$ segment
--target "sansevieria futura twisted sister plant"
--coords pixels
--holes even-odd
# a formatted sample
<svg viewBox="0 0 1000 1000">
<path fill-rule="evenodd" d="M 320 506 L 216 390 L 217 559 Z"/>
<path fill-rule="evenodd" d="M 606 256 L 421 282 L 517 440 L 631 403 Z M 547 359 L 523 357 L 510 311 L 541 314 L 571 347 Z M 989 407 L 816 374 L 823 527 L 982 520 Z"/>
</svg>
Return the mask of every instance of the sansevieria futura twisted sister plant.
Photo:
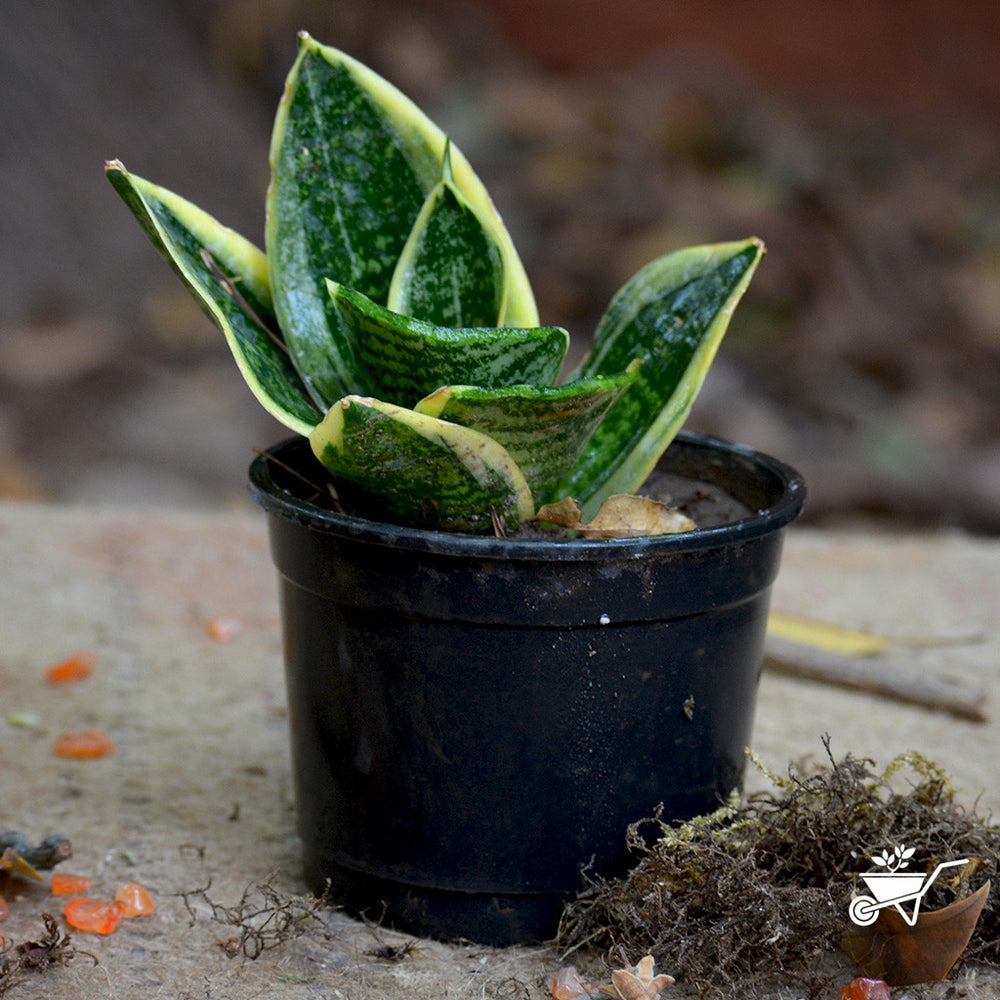
<svg viewBox="0 0 1000 1000">
<path fill-rule="evenodd" d="M 598 326 L 591 353 L 572 374 L 556 384 L 569 341 L 562 328 L 541 326 L 525 270 L 488 194 L 460 151 L 412 102 L 366 66 L 304 34 L 273 127 L 265 252 L 177 194 L 129 173 L 119 160 L 105 166 L 110 180 L 229 344 L 241 372 L 260 403 L 285 426 L 308 437 L 316 457 L 340 482 L 352 484 L 371 515 L 408 525 L 480 533 L 515 527 L 548 503 L 572 496 L 588 520 L 608 496 L 636 492 L 685 420 L 739 299 L 764 252 L 758 239 L 681 249 L 647 265 L 615 295 Z"/>
</svg>

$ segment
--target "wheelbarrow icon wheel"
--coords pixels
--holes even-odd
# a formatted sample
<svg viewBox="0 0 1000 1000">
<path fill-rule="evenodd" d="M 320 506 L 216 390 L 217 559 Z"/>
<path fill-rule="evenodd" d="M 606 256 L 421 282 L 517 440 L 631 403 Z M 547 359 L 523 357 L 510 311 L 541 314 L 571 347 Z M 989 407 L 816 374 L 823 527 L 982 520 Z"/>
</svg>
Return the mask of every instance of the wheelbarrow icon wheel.
<svg viewBox="0 0 1000 1000">
<path fill-rule="evenodd" d="M 851 900 L 849 907 L 849 916 L 852 922 L 860 927 L 868 926 L 877 920 L 881 907 L 873 897 L 861 895 Z"/>
</svg>

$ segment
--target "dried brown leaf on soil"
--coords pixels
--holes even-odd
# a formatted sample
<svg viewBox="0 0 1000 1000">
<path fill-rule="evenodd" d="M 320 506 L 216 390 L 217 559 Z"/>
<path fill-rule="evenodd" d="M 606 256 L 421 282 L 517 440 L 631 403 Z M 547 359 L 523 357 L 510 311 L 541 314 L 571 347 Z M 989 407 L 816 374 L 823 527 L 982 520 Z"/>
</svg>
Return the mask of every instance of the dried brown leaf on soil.
<svg viewBox="0 0 1000 1000">
<path fill-rule="evenodd" d="M 568 498 L 553 504 L 544 505 L 535 516 L 534 521 L 560 526 L 588 538 L 610 538 L 644 536 L 681 533 L 693 530 L 696 526 L 692 520 L 680 511 L 664 503 L 644 496 L 614 495 L 605 500 L 590 522 L 583 522 L 581 511 L 575 500 Z"/>
</svg>

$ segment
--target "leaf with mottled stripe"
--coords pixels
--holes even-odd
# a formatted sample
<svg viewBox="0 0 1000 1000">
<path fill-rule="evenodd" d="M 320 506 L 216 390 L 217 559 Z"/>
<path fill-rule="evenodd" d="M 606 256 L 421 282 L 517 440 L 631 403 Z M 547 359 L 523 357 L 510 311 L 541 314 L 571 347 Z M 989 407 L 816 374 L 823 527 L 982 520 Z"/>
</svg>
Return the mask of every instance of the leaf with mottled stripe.
<svg viewBox="0 0 1000 1000">
<path fill-rule="evenodd" d="M 543 385 L 555 381 L 570 339 L 564 328 L 538 327 L 527 329 L 493 328 L 455 329 L 437 326 L 387 310 L 356 291 L 329 281 L 328 290 L 335 311 L 355 353 L 369 394 L 409 407 L 443 385 L 460 384 L 499 386 L 520 384 Z"/>
<path fill-rule="evenodd" d="M 513 528 L 535 513 L 531 493 L 520 470 L 505 449 L 488 435 L 375 399 L 349 396 L 332 405 L 323 422 L 310 435 L 311 446 L 318 459 L 334 476 L 347 480 L 364 493 L 371 514 L 410 526 L 483 534 L 493 532 L 495 520 Z"/>
<path fill-rule="evenodd" d="M 443 327 L 496 327 L 502 317 L 506 290 L 502 257 L 495 240 L 472 207 L 468 205 L 452 183 L 449 143 L 445 152 L 443 178 L 427 198 L 397 263 L 389 289 L 387 306 L 390 310 Z"/>
<path fill-rule="evenodd" d="M 558 387 L 515 386 L 505 389 L 493 389 L 470 386 L 446 386 L 420 401 L 415 407 L 416 411 L 481 431 L 491 436 L 506 448 L 525 476 L 537 506 L 562 498 L 557 489 L 575 463 L 608 410 L 618 398 L 636 379 L 641 362 L 633 361 L 626 371 L 613 375 L 595 376 Z"/>
<path fill-rule="evenodd" d="M 359 380 L 356 357 L 325 292 L 326 278 L 357 289 L 377 303 L 385 305 L 394 269 L 425 202 L 441 179 L 446 137 L 412 102 L 370 69 L 336 49 L 320 45 L 303 32 L 298 57 L 290 73 L 275 122 L 271 147 L 272 181 L 268 192 L 266 241 L 275 309 L 290 347 L 313 393 L 327 402 L 366 388 Z M 507 284 L 505 322 L 514 325 L 537 325 L 537 313 L 524 269 L 485 190 L 461 153 L 451 146 L 453 182 L 491 234 L 502 256 Z"/>
<path fill-rule="evenodd" d="M 643 359 L 642 369 L 634 386 L 613 406 L 563 487 L 563 492 L 579 501 L 586 517 L 592 516 L 603 499 L 614 494 L 633 493 L 640 487 L 685 420 L 708 371 L 736 305 L 743 294 L 765 249 L 760 239 L 688 248 L 660 258 L 645 267 L 615 295 L 597 329 L 592 352 L 573 376 L 578 378 L 622 370 L 633 358 Z"/>
<path fill-rule="evenodd" d="M 291 360 L 274 315 L 264 255 L 258 248 L 199 208 L 178 195 L 128 172 L 118 160 L 106 164 L 107 176 L 152 241 L 192 293 L 198 303 L 224 335 L 245 381 L 263 407 L 285 426 L 305 435 L 322 419 L 322 412 L 313 404 Z"/>
</svg>

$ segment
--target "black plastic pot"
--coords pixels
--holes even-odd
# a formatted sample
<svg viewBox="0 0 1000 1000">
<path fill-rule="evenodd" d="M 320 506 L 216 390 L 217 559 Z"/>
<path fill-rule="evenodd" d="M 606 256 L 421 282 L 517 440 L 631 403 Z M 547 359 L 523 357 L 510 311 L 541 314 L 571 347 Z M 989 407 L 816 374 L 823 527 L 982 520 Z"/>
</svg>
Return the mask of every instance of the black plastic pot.
<svg viewBox="0 0 1000 1000">
<path fill-rule="evenodd" d="M 414 530 L 330 512 L 309 501 L 312 490 L 288 470 L 298 469 L 314 482 L 321 473 L 304 440 L 287 441 L 256 460 L 250 470 L 252 492 L 268 513 L 272 555 L 279 572 L 298 817 L 307 879 L 315 889 L 330 881 L 333 896 L 348 908 L 420 934 L 503 945 L 552 937 L 565 899 L 579 888 L 582 865 L 606 874 L 626 867 L 625 829 L 663 806 L 664 820 L 683 820 L 712 809 L 740 783 L 751 733 L 772 580 L 777 574 L 784 528 L 799 512 L 806 491 L 795 470 L 749 449 L 684 434 L 672 445 L 659 466 L 721 486 L 755 512 L 727 526 L 655 538 L 558 541 L 511 540 Z"/>
</svg>

